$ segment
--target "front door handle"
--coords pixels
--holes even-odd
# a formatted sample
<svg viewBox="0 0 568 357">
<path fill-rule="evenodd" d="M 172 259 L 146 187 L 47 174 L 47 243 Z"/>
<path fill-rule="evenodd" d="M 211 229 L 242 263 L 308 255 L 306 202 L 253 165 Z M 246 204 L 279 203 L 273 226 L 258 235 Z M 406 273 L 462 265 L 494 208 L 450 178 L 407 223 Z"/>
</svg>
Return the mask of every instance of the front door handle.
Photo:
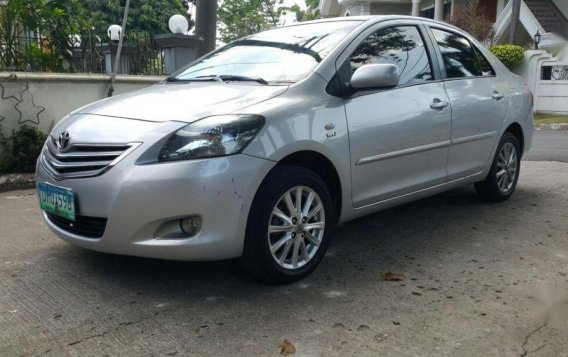
<svg viewBox="0 0 568 357">
<path fill-rule="evenodd" d="M 430 105 L 431 109 L 442 109 L 448 106 L 450 104 L 446 101 L 442 101 L 438 98 L 435 98 L 431 104 Z"/>
<path fill-rule="evenodd" d="M 497 91 L 494 91 L 493 95 L 492 96 L 493 99 L 498 100 L 502 99 L 504 96 L 504 94 Z"/>
</svg>

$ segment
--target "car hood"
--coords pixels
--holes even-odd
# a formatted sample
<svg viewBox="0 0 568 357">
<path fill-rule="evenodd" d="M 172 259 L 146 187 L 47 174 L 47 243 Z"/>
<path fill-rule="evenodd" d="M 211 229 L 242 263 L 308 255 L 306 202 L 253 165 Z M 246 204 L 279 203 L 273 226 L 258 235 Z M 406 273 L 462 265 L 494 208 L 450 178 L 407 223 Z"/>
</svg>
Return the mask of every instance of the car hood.
<svg viewBox="0 0 568 357">
<path fill-rule="evenodd" d="M 287 90 L 288 86 L 279 86 L 259 85 L 250 83 L 190 82 L 186 83 L 162 83 L 140 90 L 105 99 L 80 108 L 71 114 L 90 114 L 142 120 L 157 122 L 172 121 L 192 122 L 207 116 L 219 114 L 229 114 L 249 106 L 266 100 L 282 94 Z"/>
</svg>

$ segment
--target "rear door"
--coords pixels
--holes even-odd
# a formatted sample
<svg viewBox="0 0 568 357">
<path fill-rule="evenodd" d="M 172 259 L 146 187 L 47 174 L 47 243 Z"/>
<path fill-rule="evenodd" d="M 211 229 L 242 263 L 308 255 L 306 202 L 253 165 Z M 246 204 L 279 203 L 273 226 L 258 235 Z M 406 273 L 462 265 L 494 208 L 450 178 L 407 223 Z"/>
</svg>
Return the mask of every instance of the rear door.
<svg viewBox="0 0 568 357">
<path fill-rule="evenodd" d="M 475 174 L 483 170 L 489 160 L 508 107 L 507 100 L 504 95 L 506 91 L 506 84 L 499 80 L 490 64 L 480 51 L 466 38 L 456 32 L 446 29 L 430 27 L 434 42 L 437 44 L 439 62 L 443 64 L 441 69 L 445 78 L 444 83 L 451 104 L 452 114 L 451 144 L 448 155 L 447 176 L 448 181 Z"/>
<path fill-rule="evenodd" d="M 445 182 L 447 156 L 450 139 L 451 114 L 448 99 L 442 82 L 437 80 L 439 73 L 432 70 L 438 66 L 432 63 L 433 52 L 430 52 L 428 37 L 419 21 L 398 23 L 391 25 L 382 24 L 359 40 L 355 49 L 349 52 L 339 71 L 342 83 L 348 87 L 351 74 L 360 66 L 371 63 L 392 63 L 398 66 L 400 78 L 399 85 L 394 88 L 351 92 L 344 101 L 349 130 L 352 177 L 352 193 L 354 207 L 360 207 Z"/>
</svg>

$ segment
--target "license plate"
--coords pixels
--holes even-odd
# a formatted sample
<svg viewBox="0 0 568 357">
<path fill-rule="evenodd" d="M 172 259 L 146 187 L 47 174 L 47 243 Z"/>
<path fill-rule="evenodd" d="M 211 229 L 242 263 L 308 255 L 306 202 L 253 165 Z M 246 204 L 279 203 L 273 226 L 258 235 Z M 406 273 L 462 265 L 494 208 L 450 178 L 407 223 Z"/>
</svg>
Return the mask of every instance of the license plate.
<svg viewBox="0 0 568 357">
<path fill-rule="evenodd" d="M 74 193 L 69 189 L 56 186 L 46 183 L 40 182 L 38 194 L 39 194 L 40 207 L 44 210 L 48 212 L 70 220 L 75 221 L 75 214 Z"/>
</svg>

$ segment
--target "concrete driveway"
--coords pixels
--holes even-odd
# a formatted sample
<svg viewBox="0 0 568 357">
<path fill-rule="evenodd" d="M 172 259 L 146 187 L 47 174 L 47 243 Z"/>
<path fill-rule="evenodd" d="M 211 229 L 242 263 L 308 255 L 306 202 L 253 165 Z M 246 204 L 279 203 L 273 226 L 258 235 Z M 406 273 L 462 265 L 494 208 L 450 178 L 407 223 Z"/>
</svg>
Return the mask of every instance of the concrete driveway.
<svg viewBox="0 0 568 357">
<path fill-rule="evenodd" d="M 524 159 L 534 161 L 553 161 L 568 162 L 568 130 L 538 130 L 534 132 L 531 150 L 525 155 Z"/>
<path fill-rule="evenodd" d="M 278 356 L 280 343 L 286 339 L 296 347 L 296 356 L 368 356 L 441 355 L 568 356 L 568 163 L 524 162 L 517 192 L 509 202 L 492 205 L 480 202 L 469 187 L 366 217 L 340 227 L 324 261 L 312 276 L 296 284 L 278 287 L 261 285 L 239 272 L 233 262 L 207 263 L 171 262 L 101 254 L 76 248 L 57 239 L 43 225 L 33 190 L 0 193 L 0 355 L 95 356 Z M 388 271 L 406 275 L 407 280 L 399 282 L 384 281 L 383 274 Z"/>
</svg>

